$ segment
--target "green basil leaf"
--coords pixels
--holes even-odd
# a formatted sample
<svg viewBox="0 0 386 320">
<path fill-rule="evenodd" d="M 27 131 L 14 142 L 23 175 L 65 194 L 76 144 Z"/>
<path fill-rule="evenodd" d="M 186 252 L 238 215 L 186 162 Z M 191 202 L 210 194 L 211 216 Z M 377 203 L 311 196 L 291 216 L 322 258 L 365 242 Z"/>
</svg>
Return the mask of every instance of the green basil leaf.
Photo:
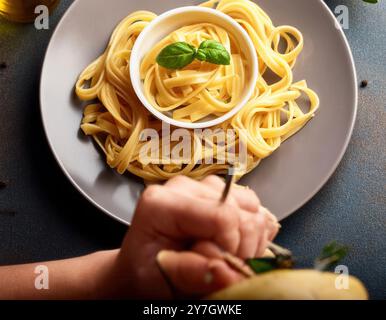
<svg viewBox="0 0 386 320">
<path fill-rule="evenodd" d="M 346 256 L 348 252 L 348 248 L 339 244 L 335 241 L 332 241 L 323 248 L 321 253 L 319 257 L 316 259 L 315 264 L 315 268 L 319 270 L 325 270 L 335 265 L 342 259 Z"/>
<path fill-rule="evenodd" d="M 257 274 L 262 273 L 276 269 L 277 269 L 276 259 L 274 258 L 256 258 L 252 259 L 247 259 L 246 262 L 253 271 Z"/>
<path fill-rule="evenodd" d="M 191 63 L 194 59 L 196 54 L 196 49 L 191 45 L 185 42 L 176 42 L 165 47 L 159 54 L 156 59 L 156 62 L 163 67 L 170 69 L 180 69 L 186 66 Z"/>
<path fill-rule="evenodd" d="M 202 61 L 210 62 L 211 63 L 221 65 L 229 65 L 230 63 L 230 54 L 222 44 L 214 40 L 206 40 L 201 43 L 196 55 L 196 58 Z"/>
<path fill-rule="evenodd" d="M 378 0 L 362 0 L 365 2 L 369 3 L 374 4 L 378 3 Z"/>
</svg>

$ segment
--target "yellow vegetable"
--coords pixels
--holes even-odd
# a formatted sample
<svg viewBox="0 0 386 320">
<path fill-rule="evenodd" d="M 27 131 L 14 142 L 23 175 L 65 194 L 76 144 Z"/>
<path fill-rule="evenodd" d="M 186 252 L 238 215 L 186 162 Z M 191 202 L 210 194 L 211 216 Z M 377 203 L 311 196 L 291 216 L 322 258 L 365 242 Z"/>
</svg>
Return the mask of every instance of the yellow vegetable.
<svg viewBox="0 0 386 320">
<path fill-rule="evenodd" d="M 277 270 L 254 276 L 234 285 L 210 295 L 207 299 L 216 300 L 314 300 L 364 300 L 368 299 L 368 294 L 363 284 L 356 278 L 352 276 L 342 280 L 343 275 L 327 272 L 323 272 L 311 270 Z M 337 289 L 347 279 L 348 289 Z"/>
</svg>

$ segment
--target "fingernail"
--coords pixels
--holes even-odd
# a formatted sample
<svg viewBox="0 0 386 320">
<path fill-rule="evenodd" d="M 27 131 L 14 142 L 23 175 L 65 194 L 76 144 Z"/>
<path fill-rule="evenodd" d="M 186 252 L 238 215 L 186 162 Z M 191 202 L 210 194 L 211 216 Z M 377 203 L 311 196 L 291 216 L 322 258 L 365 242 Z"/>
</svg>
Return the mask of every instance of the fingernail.
<svg viewBox="0 0 386 320">
<path fill-rule="evenodd" d="M 214 282 L 215 274 L 218 273 L 219 268 L 221 268 L 221 266 L 218 261 L 214 260 L 210 260 L 212 261 L 209 261 L 208 268 L 209 269 L 204 276 L 204 281 L 206 284 L 210 284 Z"/>
<path fill-rule="evenodd" d="M 211 260 L 210 262 L 209 260 L 208 269 L 209 269 L 205 276 L 204 280 L 206 284 L 210 284 L 214 282 L 215 278 L 215 275 L 218 274 L 219 270 L 221 267 L 221 266 L 218 260 Z"/>
<path fill-rule="evenodd" d="M 273 252 L 269 249 L 267 248 L 264 253 L 263 256 L 265 258 L 274 258 L 275 256 Z"/>
<path fill-rule="evenodd" d="M 168 258 L 169 257 L 173 254 L 173 251 L 167 250 L 163 250 L 159 252 L 156 257 L 157 262 L 162 265 Z"/>
</svg>

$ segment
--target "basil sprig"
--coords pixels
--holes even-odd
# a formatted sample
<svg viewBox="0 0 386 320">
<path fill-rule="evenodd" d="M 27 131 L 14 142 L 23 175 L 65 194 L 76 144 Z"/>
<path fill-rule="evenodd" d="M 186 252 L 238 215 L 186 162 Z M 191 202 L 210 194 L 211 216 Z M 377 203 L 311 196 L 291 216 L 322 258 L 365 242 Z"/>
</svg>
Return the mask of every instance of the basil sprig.
<svg viewBox="0 0 386 320">
<path fill-rule="evenodd" d="M 176 42 L 165 47 L 159 54 L 156 59 L 156 62 L 163 67 L 169 69 L 180 69 L 190 64 L 196 59 L 214 64 L 223 65 L 230 65 L 230 54 L 221 43 L 213 40 L 206 40 L 201 43 L 198 49 L 191 45 L 185 42 Z"/>
<path fill-rule="evenodd" d="M 169 45 L 164 48 L 159 54 L 156 59 L 157 63 L 162 66 L 169 69 L 179 69 L 189 64 L 194 60 L 196 53 L 196 48 L 193 46 L 185 42 L 176 42 Z"/>
</svg>

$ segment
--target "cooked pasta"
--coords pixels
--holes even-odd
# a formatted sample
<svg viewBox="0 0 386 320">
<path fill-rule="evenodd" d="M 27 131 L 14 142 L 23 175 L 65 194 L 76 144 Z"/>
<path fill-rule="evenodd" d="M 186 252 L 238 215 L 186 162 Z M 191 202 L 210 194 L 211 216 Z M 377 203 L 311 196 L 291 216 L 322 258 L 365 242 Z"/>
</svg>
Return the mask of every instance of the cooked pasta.
<svg viewBox="0 0 386 320">
<path fill-rule="evenodd" d="M 212 142 L 212 151 L 207 146 L 203 147 L 203 141 L 193 130 L 189 131 L 192 147 L 194 151 L 189 161 L 171 163 L 163 160 L 162 152 L 157 160 L 145 164 L 140 158 L 141 149 L 149 142 L 141 140 L 141 133 L 148 128 L 160 132 L 161 122 L 152 116 L 137 99 L 130 81 L 129 68 L 131 50 L 139 34 L 157 15 L 147 11 L 137 11 L 125 18 L 115 29 L 105 52 L 82 72 L 76 84 L 76 93 L 81 100 L 87 101 L 81 126 L 85 134 L 93 137 L 105 154 L 108 165 L 122 174 L 127 171 L 144 179 L 153 182 L 165 180 L 180 174 L 199 179 L 211 174 L 224 174 L 232 164 L 218 162 L 204 163 L 209 151 L 213 152 L 215 160 L 220 157 L 219 150 L 226 148 L 226 153 L 238 152 Z M 300 130 L 314 115 L 319 106 L 318 95 L 308 87 L 305 80 L 294 83 L 292 70 L 303 47 L 303 38 L 300 31 L 290 26 L 274 26 L 268 15 L 254 2 L 247 0 L 211 0 L 200 5 L 219 10 L 233 18 L 246 30 L 256 49 L 259 61 L 259 76 L 253 95 L 245 106 L 231 119 L 213 129 L 234 129 L 238 134 L 232 145 L 239 146 L 242 132 L 246 142 L 248 152 L 246 173 L 256 167 L 261 159 L 265 158 L 280 147 L 281 143 Z M 161 70 L 154 62 L 156 51 L 162 49 L 160 45 L 151 52 L 143 63 L 141 68 L 145 86 L 148 86 L 149 97 L 160 110 L 173 112 L 173 117 L 190 121 L 195 121 L 210 114 L 218 115 L 232 107 L 232 100 L 237 100 L 237 90 L 232 92 L 232 87 L 242 86 L 242 76 L 239 69 L 235 72 L 227 72 L 225 67 L 203 65 L 199 62 L 194 62 L 189 71 L 207 72 L 208 82 L 203 82 L 206 90 L 198 90 L 203 83 L 194 78 L 185 89 L 183 81 L 179 81 L 179 77 L 189 78 L 189 72 Z M 157 72 L 168 90 L 178 87 L 177 91 L 168 91 L 168 95 L 158 97 L 155 82 Z M 231 45 L 233 59 L 239 59 L 240 66 L 243 59 L 241 49 Z M 216 26 L 200 26 L 207 37 L 219 37 L 218 33 L 208 32 Z M 308 97 L 308 110 L 304 111 L 299 102 L 301 96 Z M 189 37 L 189 29 L 198 26 L 187 26 L 185 37 Z M 213 109 L 213 104 L 207 101 L 215 102 L 221 107 Z M 178 128 L 170 128 L 172 134 Z M 178 142 L 169 142 L 172 147 Z M 224 41 L 219 38 L 224 45 L 228 40 Z"/>
<path fill-rule="evenodd" d="M 220 116 L 230 111 L 239 101 L 240 95 L 244 87 L 247 70 L 243 53 L 237 41 L 227 31 L 220 27 L 209 23 L 201 23 L 180 28 L 159 42 L 144 58 L 141 64 L 141 77 L 144 81 L 144 86 L 147 98 L 155 108 L 164 113 L 171 112 L 174 119 L 182 121 L 195 122 L 210 116 Z M 214 40 L 222 44 L 231 54 L 231 60 L 230 65 L 218 65 L 197 61 L 190 64 L 181 70 L 172 70 L 159 66 L 155 61 L 157 56 L 161 49 L 176 42 L 185 42 L 197 47 L 205 40 Z"/>
</svg>

